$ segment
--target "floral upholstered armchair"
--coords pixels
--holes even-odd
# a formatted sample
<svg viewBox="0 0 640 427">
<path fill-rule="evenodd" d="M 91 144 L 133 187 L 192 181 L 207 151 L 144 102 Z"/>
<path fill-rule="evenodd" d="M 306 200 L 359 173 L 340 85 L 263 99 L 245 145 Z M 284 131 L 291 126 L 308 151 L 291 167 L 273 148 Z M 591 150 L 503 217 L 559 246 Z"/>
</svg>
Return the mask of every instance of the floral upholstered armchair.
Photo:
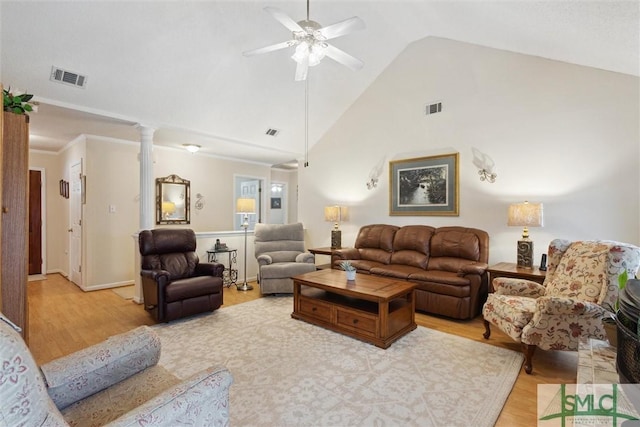
<svg viewBox="0 0 640 427">
<path fill-rule="evenodd" d="M 160 340 L 150 327 L 143 326 L 126 333 L 114 336 L 103 342 L 38 367 L 16 326 L 0 313 L 0 426 L 110 426 L 173 426 L 177 425 L 224 426 L 229 425 L 229 388 L 233 380 L 229 371 L 222 367 L 213 367 L 202 371 L 185 380 L 180 380 L 157 364 L 160 356 Z"/>
<path fill-rule="evenodd" d="M 483 308 L 485 329 L 484 338 L 489 339 L 491 323 L 521 344 L 525 358 L 525 370 L 529 375 L 532 371 L 532 357 L 537 346 L 545 350 L 577 350 L 581 336 L 606 339 L 602 319 L 606 312 L 603 307 L 613 306 L 618 296 L 618 276 L 626 269 L 630 277 L 634 277 L 640 265 L 640 248 L 629 244 L 611 241 L 571 241 L 556 239 L 551 242 L 548 251 L 548 271 L 543 285 L 527 280 L 500 277 L 493 280 L 494 293 L 490 293 Z"/>
</svg>

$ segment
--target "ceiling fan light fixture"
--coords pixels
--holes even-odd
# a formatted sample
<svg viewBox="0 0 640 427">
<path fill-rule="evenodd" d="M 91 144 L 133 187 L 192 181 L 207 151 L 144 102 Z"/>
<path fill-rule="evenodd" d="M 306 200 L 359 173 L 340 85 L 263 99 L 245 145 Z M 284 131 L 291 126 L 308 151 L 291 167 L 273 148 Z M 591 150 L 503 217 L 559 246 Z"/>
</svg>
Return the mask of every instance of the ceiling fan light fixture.
<svg viewBox="0 0 640 427">
<path fill-rule="evenodd" d="M 300 63 L 304 61 L 309 55 L 309 44 L 305 41 L 301 41 L 296 48 L 294 53 L 291 58 L 298 63 Z"/>
</svg>

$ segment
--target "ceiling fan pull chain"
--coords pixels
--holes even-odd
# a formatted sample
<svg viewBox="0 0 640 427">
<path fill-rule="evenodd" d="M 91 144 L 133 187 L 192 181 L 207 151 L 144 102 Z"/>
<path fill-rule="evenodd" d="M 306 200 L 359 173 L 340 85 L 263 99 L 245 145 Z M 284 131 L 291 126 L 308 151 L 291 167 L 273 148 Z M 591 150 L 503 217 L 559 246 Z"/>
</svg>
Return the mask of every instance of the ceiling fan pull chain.
<svg viewBox="0 0 640 427">
<path fill-rule="evenodd" d="M 308 112 L 309 108 L 308 93 L 308 83 L 309 79 L 307 78 L 305 81 L 305 146 L 304 163 L 304 167 L 309 167 L 308 156 L 308 136 L 309 132 L 308 123 L 308 116 L 309 116 Z"/>
</svg>

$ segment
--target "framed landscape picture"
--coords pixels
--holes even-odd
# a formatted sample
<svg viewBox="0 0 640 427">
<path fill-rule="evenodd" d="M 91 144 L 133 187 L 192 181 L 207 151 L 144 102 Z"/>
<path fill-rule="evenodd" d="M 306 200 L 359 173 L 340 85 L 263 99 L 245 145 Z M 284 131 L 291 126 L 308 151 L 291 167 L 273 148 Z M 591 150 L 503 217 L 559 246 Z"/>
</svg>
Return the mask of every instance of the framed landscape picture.
<svg viewBox="0 0 640 427">
<path fill-rule="evenodd" d="M 416 216 L 420 215 L 443 216 L 459 216 L 459 178 L 458 167 L 459 153 L 392 161 L 389 168 L 390 178 L 390 215 L 399 215 Z"/>
</svg>

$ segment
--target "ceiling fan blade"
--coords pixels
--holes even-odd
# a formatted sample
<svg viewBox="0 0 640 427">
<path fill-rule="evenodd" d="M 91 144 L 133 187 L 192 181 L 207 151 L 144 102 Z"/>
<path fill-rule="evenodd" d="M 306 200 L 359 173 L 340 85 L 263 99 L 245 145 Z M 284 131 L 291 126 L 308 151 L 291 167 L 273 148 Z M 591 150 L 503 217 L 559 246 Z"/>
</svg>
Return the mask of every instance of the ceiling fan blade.
<svg viewBox="0 0 640 427">
<path fill-rule="evenodd" d="M 305 59 L 297 63 L 296 71 L 295 76 L 295 81 L 301 81 L 306 80 L 308 72 L 309 64 L 308 55 Z"/>
<path fill-rule="evenodd" d="M 247 51 L 243 52 L 243 55 L 247 57 L 270 52 L 287 48 L 294 45 L 296 43 L 292 40 L 284 42 L 268 46 Z"/>
<path fill-rule="evenodd" d="M 365 24 L 363 20 L 356 16 L 355 16 L 339 22 L 320 29 L 318 32 L 327 40 L 335 38 L 349 33 L 354 31 L 361 30 L 365 28 Z"/>
<path fill-rule="evenodd" d="M 300 31 L 304 32 L 304 29 L 290 17 L 278 8 L 271 7 L 267 7 L 263 9 L 270 14 L 283 25 L 291 31 L 294 32 L 300 32 Z"/>
<path fill-rule="evenodd" d="M 327 45 L 325 52 L 326 55 L 337 62 L 342 64 L 355 71 L 362 69 L 364 63 L 360 60 L 335 47 L 331 45 Z"/>
</svg>

